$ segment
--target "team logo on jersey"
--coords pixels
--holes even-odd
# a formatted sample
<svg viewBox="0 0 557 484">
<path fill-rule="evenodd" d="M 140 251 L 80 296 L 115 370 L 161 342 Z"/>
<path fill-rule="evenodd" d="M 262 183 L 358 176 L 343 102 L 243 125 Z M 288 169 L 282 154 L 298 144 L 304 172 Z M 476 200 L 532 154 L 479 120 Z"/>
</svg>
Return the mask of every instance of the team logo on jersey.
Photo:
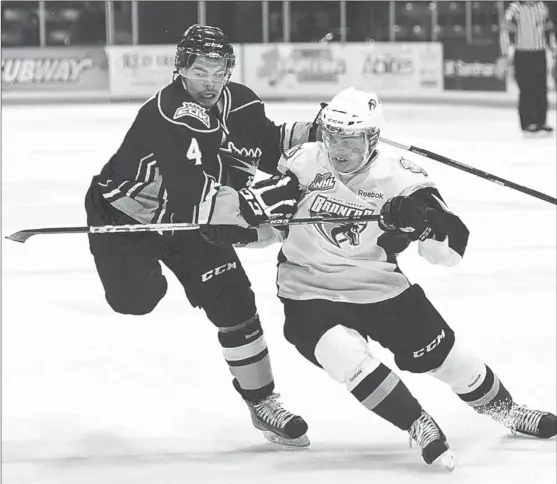
<svg viewBox="0 0 557 484">
<path fill-rule="evenodd" d="M 257 164 L 262 155 L 262 150 L 258 147 L 249 149 L 244 147 L 240 148 L 236 147 L 233 142 L 229 142 L 225 145 L 221 146 L 220 151 L 224 152 L 229 156 L 239 161 L 243 161 L 248 163 L 252 166 Z"/>
<path fill-rule="evenodd" d="M 184 116 L 190 116 L 200 120 L 207 128 L 210 128 L 211 124 L 209 115 L 205 109 L 198 105 L 194 103 L 190 102 L 183 102 L 181 107 L 176 110 L 174 114 L 173 119 L 177 119 Z"/>
<path fill-rule="evenodd" d="M 338 224 L 328 223 L 314 225 L 315 229 L 329 242 L 339 248 L 346 243 L 350 246 L 358 246 L 360 243 L 360 234 L 366 229 L 368 224 L 365 222 L 347 222 Z M 314 200 L 309 210 L 311 216 L 319 216 L 323 217 L 332 216 L 349 216 L 357 217 L 363 215 L 373 214 L 374 210 L 345 201 L 318 195 Z"/>
<path fill-rule="evenodd" d="M 368 103 L 368 107 L 370 111 L 373 111 L 376 107 L 377 109 L 378 104 L 378 100 L 374 99 L 371 99 Z"/>
<path fill-rule="evenodd" d="M 426 171 L 411 161 L 401 157 L 399 160 L 401 167 L 412 172 L 416 174 L 420 173 L 426 177 L 428 177 L 428 175 Z"/>
<path fill-rule="evenodd" d="M 252 184 L 258 167 L 260 158 L 262 155 L 262 150 L 258 147 L 249 149 L 244 147 L 240 148 L 236 147 L 233 142 L 229 141 L 226 145 L 221 146 L 220 152 L 226 155 L 227 166 L 241 172 L 247 173 L 247 177 L 245 182 L 248 187 Z M 231 186 L 235 186 L 233 181 Z M 231 170 L 228 174 L 232 175 Z"/>
<path fill-rule="evenodd" d="M 336 180 L 330 171 L 326 173 L 317 173 L 313 181 L 309 184 L 308 189 L 310 191 L 322 191 L 331 189 L 334 187 Z"/>
</svg>

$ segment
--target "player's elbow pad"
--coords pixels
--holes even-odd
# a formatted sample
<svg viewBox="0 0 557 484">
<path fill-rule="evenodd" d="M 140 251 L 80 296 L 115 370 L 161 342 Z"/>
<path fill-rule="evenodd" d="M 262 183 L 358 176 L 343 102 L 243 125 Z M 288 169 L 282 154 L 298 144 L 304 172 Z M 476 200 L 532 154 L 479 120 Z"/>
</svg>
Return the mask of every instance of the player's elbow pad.
<svg viewBox="0 0 557 484">
<path fill-rule="evenodd" d="M 448 237 L 443 241 L 439 241 L 432 239 L 428 239 L 419 242 L 418 249 L 419 255 L 425 258 L 429 263 L 450 266 L 455 266 L 461 262 L 463 256 L 449 246 Z"/>
</svg>

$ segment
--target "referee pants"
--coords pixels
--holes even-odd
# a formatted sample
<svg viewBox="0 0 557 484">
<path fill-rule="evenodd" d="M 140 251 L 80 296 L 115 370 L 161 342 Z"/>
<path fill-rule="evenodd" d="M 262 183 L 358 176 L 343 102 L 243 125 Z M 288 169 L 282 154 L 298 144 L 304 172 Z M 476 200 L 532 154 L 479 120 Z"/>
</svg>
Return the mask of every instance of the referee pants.
<svg viewBox="0 0 557 484">
<path fill-rule="evenodd" d="M 546 118 L 548 105 L 547 98 L 547 64 L 545 51 L 522 51 L 516 50 L 514 57 L 515 78 L 519 89 L 519 103 L 518 108 L 521 127 L 524 130 L 527 126 L 532 125 L 542 126 L 546 124 Z"/>
</svg>

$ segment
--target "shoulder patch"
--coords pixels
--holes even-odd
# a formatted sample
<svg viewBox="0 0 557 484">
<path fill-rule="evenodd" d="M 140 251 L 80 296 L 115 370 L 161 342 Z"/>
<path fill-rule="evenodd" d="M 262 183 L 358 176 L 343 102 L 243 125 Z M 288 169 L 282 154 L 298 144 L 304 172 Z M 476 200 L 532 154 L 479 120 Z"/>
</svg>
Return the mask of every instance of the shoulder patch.
<svg viewBox="0 0 557 484">
<path fill-rule="evenodd" d="M 200 106 L 195 103 L 191 102 L 182 102 L 182 106 L 177 109 L 176 110 L 173 116 L 174 121 L 175 120 L 184 116 L 190 116 L 199 120 L 208 128 L 212 127 L 210 117 L 206 110 Z"/>
<path fill-rule="evenodd" d="M 308 189 L 310 191 L 321 191 L 333 189 L 335 184 L 336 180 L 331 172 L 327 172 L 325 173 L 317 173 L 313 181 L 309 184 Z"/>
<path fill-rule="evenodd" d="M 284 154 L 285 159 L 291 159 L 302 147 L 302 145 L 298 145 L 296 146 L 291 148 L 285 151 Z"/>
<path fill-rule="evenodd" d="M 399 158 L 399 163 L 403 169 L 409 170 L 413 173 L 417 174 L 421 173 L 423 176 L 428 177 L 427 173 L 424 169 L 417 165 L 413 162 L 402 157 Z"/>
</svg>

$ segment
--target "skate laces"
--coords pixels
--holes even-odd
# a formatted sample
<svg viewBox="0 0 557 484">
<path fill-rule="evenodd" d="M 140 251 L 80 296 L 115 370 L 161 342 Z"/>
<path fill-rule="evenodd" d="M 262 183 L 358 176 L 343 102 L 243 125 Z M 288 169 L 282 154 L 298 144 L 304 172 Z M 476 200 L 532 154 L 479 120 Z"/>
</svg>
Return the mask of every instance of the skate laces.
<svg viewBox="0 0 557 484">
<path fill-rule="evenodd" d="M 514 405 L 512 409 L 512 420 L 510 426 L 510 430 L 514 433 L 518 430 L 528 432 L 534 434 L 538 433 L 539 429 L 539 423 L 545 412 L 530 409 L 525 406 Z"/>
<path fill-rule="evenodd" d="M 408 431 L 411 438 L 415 440 L 422 449 L 423 449 L 433 441 L 441 437 L 439 429 L 431 417 L 427 413 L 423 412 L 420 416 L 412 425 Z M 412 440 L 410 441 L 410 447 L 412 444 Z"/>
<path fill-rule="evenodd" d="M 268 397 L 260 402 L 249 404 L 256 412 L 257 416 L 273 426 L 280 428 L 284 427 L 294 416 L 294 415 L 287 411 L 278 400 L 280 394 L 273 393 Z"/>
</svg>

